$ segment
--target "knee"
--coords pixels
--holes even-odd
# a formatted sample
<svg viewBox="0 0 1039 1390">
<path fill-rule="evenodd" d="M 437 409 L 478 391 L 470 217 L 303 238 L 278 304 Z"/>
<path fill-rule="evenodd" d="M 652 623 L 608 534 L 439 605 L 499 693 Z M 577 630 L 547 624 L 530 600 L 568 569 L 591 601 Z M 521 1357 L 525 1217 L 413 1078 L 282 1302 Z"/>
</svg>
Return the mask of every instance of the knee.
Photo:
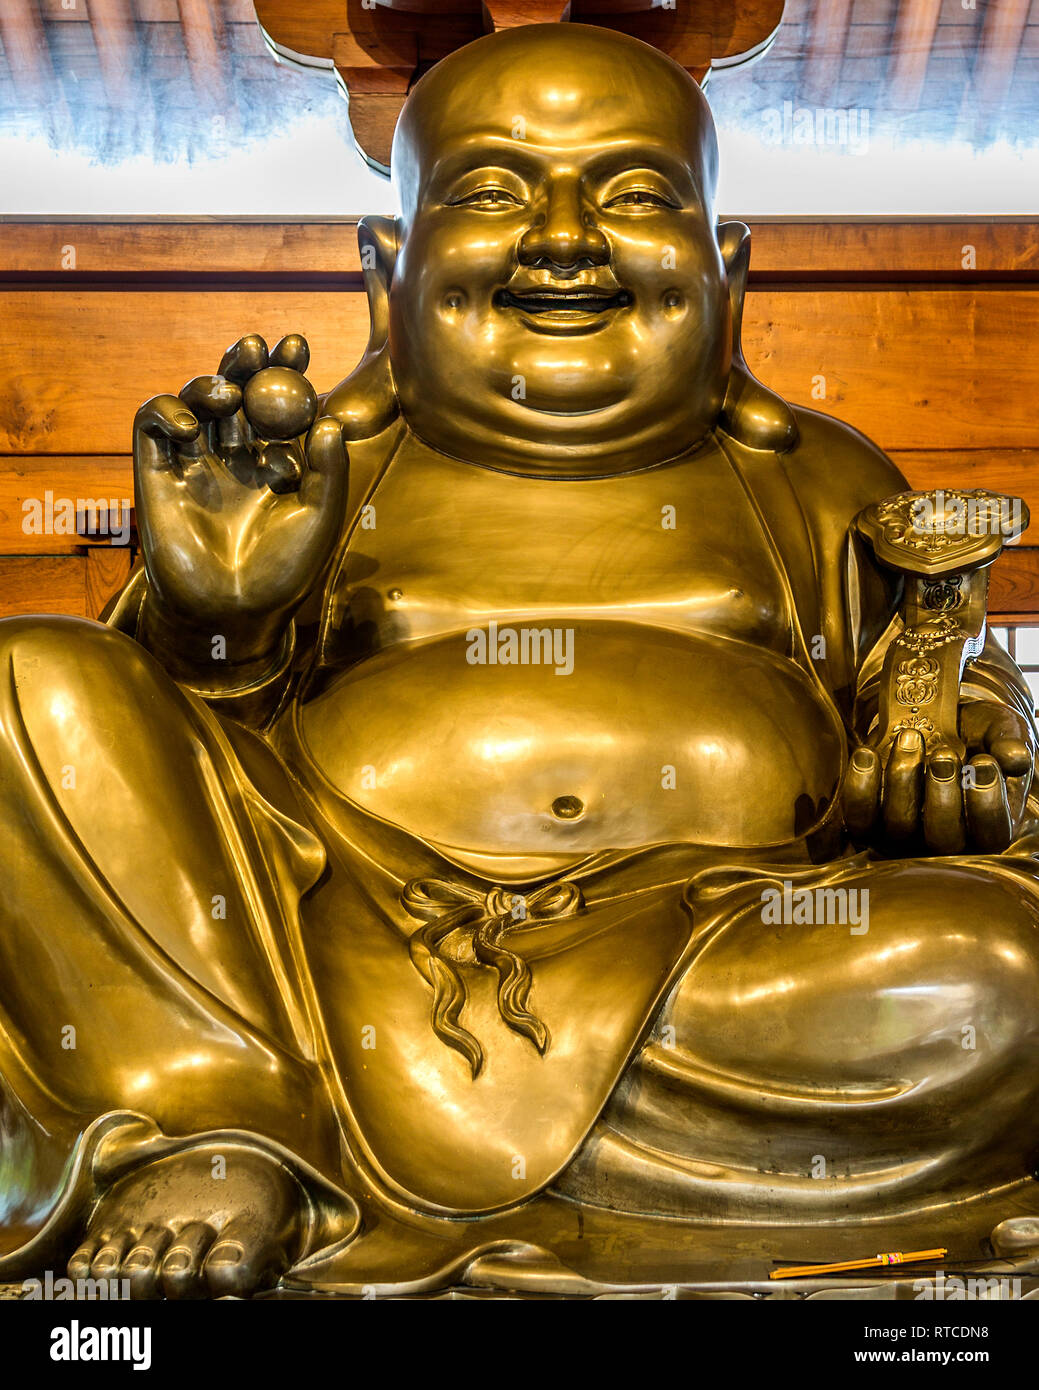
<svg viewBox="0 0 1039 1390">
<path fill-rule="evenodd" d="M 175 711 L 167 708 L 182 698 L 156 661 L 130 637 L 97 623 L 77 618 L 49 616 L 9 618 L 0 622 L 0 718 L 9 739 L 27 736 L 45 763 L 70 749 L 116 747 L 125 743 L 127 731 L 137 723 L 145 710 L 156 719 L 175 718 Z"/>
<path fill-rule="evenodd" d="M 1021 879 L 981 865 L 967 868 L 935 862 L 879 865 L 855 880 L 862 930 L 824 924 L 762 928 L 744 921 L 742 931 L 727 931 L 694 967 L 696 988 L 675 1009 L 684 1033 L 714 1058 L 756 1067 L 769 1058 L 773 1076 L 825 1078 L 841 1085 L 856 1078 L 901 1077 L 930 1085 L 966 1073 L 980 1079 L 1027 1057 L 1039 1062 L 1039 895 Z"/>
<path fill-rule="evenodd" d="M 21 704 L 46 692 L 78 702 L 78 697 L 116 687 L 124 691 L 129 682 L 153 680 L 158 668 L 142 647 L 124 634 L 85 618 L 54 616 L 13 617 L 0 620 L 0 670 L 6 673 Z"/>
<path fill-rule="evenodd" d="M 1039 1038 L 1039 896 L 1020 880 L 980 864 L 968 867 L 932 861 L 879 867 L 869 877 L 869 933 L 847 943 L 847 969 L 833 978 L 830 1004 L 849 1021 L 854 1020 L 864 1056 L 873 1057 L 874 1064 L 939 1081 L 963 1074 L 979 1078 L 1001 1071 L 1012 1058 L 1033 1053 Z"/>
<path fill-rule="evenodd" d="M 871 898 L 871 934 L 875 938 L 868 953 L 877 970 L 876 987 L 882 998 L 930 994 L 935 1007 L 921 1015 L 933 1024 L 943 1022 L 960 1037 L 965 1051 L 972 1043 L 1002 1049 L 1035 1036 L 1039 1020 L 1039 895 L 1019 876 L 980 864 L 968 867 L 929 863 L 908 865 L 877 874 Z"/>
<path fill-rule="evenodd" d="M 41 670 L 54 674 L 66 669 L 73 670 L 99 665 L 106 667 L 118 663 L 125 645 L 132 650 L 136 644 L 122 634 L 101 624 L 84 618 L 53 615 L 30 615 L 0 619 L 0 661 L 14 679 Z"/>
</svg>

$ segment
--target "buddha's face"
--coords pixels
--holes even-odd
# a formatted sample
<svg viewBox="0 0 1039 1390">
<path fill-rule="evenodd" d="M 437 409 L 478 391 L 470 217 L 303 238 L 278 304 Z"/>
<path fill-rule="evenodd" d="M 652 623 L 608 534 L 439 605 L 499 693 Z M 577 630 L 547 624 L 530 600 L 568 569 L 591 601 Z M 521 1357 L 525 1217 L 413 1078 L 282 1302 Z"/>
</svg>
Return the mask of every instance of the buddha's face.
<svg viewBox="0 0 1039 1390">
<path fill-rule="evenodd" d="M 731 328 L 726 275 L 716 240 L 712 202 L 715 155 L 713 131 L 702 94 L 685 72 L 644 44 L 603 30 L 561 24 L 512 30 L 480 41 L 439 64 L 414 91 L 402 117 L 392 157 L 401 195 L 400 247 L 390 292 L 390 354 L 403 412 L 418 436 L 451 455 L 503 468 L 560 475 L 596 474 L 648 465 L 675 456 L 703 437 L 719 415 L 731 358 Z"/>
</svg>

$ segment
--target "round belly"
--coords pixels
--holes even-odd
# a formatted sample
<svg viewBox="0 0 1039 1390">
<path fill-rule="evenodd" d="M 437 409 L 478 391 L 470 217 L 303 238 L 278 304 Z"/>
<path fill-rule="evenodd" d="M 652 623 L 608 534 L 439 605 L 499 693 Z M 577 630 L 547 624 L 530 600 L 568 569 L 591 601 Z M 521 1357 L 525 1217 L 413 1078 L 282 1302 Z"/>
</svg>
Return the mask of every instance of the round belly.
<svg viewBox="0 0 1039 1390">
<path fill-rule="evenodd" d="M 834 718 L 804 673 L 789 659 L 733 640 L 671 633 L 630 624 L 596 623 L 551 629 L 502 628 L 490 642 L 462 634 L 391 648 L 351 669 L 303 708 L 302 733 L 309 753 L 327 780 L 348 799 L 470 863 L 497 856 L 574 860 L 595 852 L 678 840 L 737 849 L 786 844 L 813 826 L 836 792 L 843 742 Z"/>
</svg>

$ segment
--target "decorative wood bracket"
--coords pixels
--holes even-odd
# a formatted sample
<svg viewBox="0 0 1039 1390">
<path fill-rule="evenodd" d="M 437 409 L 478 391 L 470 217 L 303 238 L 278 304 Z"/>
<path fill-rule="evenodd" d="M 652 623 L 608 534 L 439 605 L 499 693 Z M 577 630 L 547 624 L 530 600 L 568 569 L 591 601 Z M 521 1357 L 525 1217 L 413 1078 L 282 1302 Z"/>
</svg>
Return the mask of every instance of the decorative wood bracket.
<svg viewBox="0 0 1039 1390">
<path fill-rule="evenodd" d="M 594 24 L 631 34 L 669 54 L 703 85 L 712 70 L 739 65 L 763 54 L 777 34 L 785 0 L 569 0 L 416 0 L 254 0 L 258 19 L 269 46 L 280 59 L 304 65 L 334 68 L 349 103 L 352 129 L 360 154 L 378 171 L 387 175 L 394 129 L 409 89 L 435 62 L 483 34 L 524 24 L 562 22 Z"/>
</svg>

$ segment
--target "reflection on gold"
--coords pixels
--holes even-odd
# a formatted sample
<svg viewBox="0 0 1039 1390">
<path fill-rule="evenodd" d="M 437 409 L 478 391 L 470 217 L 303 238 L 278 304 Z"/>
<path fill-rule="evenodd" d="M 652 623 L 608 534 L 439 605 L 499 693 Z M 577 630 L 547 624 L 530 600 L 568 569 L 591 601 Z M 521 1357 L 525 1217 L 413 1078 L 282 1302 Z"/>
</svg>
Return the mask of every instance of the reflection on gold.
<svg viewBox="0 0 1039 1390">
<path fill-rule="evenodd" d="M 985 632 L 985 577 L 1005 538 L 914 534 L 903 478 L 866 439 L 830 418 L 788 406 L 749 374 L 739 342 L 750 234 L 715 219 L 715 135 L 701 91 L 684 70 L 632 38 L 575 25 L 522 28 L 479 40 L 436 65 L 409 95 L 395 139 L 402 217 L 361 227 L 373 332 L 362 366 L 320 402 L 304 383 L 306 342 L 243 337 L 209 375 L 142 405 L 133 434 L 143 564 L 102 626 L 51 617 L 2 624 L 5 897 L 0 947 L 0 1065 L 20 1154 L 0 1276 L 56 1256 L 88 1269 L 103 1235 L 209 1224 L 211 1238 L 248 1214 L 242 1261 L 134 1273 L 140 1294 L 249 1293 L 279 1277 L 294 1287 L 424 1292 L 483 1278 L 500 1291 L 595 1293 L 612 1284 L 728 1280 L 735 1259 L 762 1278 L 777 1247 L 811 1260 L 862 1247 L 863 1227 L 942 1228 L 942 1243 L 977 1252 L 993 1226 L 1029 1208 L 1037 1144 L 1035 729 L 1019 673 Z M 467 660 L 474 613 L 511 631 L 515 661 Z M 676 172 L 630 186 L 601 156 L 623 119 L 631 168 Z M 801 900 L 804 915 L 768 920 L 765 890 Z M 485 197 L 483 166 L 510 170 L 509 198 Z M 537 143 L 509 134 L 522 111 L 537 110 Z M 61 786 L 73 729 L 80 793 Z M 212 1161 L 229 1153 L 226 1182 L 212 1183 Z"/>
</svg>

